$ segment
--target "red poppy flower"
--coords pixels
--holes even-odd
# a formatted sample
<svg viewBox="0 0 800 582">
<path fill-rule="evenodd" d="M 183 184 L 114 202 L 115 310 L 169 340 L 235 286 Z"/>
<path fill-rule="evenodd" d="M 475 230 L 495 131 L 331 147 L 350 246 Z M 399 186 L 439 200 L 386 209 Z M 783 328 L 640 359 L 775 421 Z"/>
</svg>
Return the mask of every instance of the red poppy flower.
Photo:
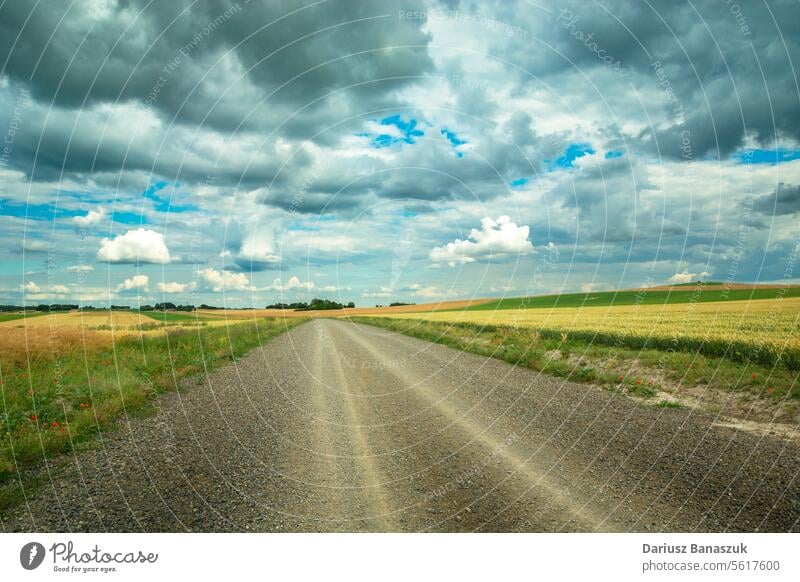
<svg viewBox="0 0 800 582">
<path fill-rule="evenodd" d="M 753 378 L 751 379 L 756 379 L 757 376 L 754 372 L 751 377 Z"/>
<path fill-rule="evenodd" d="M 642 383 L 642 380 L 641 379 L 637 379 L 636 383 L 639 385 L 643 384 Z"/>
<path fill-rule="evenodd" d="M 30 418 L 31 421 L 35 421 L 37 420 L 37 416 L 35 415 L 31 415 Z"/>
<path fill-rule="evenodd" d="M 53 427 L 58 427 L 59 425 L 58 421 L 53 421 L 52 424 Z"/>
</svg>

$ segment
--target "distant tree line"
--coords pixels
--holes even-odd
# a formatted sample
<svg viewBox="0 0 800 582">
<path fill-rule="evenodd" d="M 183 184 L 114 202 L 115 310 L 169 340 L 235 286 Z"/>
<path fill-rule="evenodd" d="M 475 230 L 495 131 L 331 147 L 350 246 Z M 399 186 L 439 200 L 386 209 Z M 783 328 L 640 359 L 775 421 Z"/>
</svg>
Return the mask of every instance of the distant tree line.
<svg viewBox="0 0 800 582">
<path fill-rule="evenodd" d="M 76 304 L 41 304 L 34 306 L 0 305 L 0 312 L 9 312 L 32 311 L 42 312 L 59 311 L 67 311 L 81 308 Z"/>
<path fill-rule="evenodd" d="M 351 301 L 345 304 L 330 300 L 314 298 L 310 302 L 278 303 L 266 306 L 266 309 L 279 309 L 300 311 L 323 310 L 337 310 L 347 308 L 354 308 L 355 304 Z"/>
<path fill-rule="evenodd" d="M 161 303 L 157 303 L 153 306 L 149 305 L 143 305 L 139 308 L 141 312 L 142 311 L 178 311 L 191 312 L 195 310 L 195 305 L 177 305 L 173 303 L 169 302 L 163 302 Z"/>
<path fill-rule="evenodd" d="M 129 310 L 131 306 L 119 305 L 112 305 L 109 307 L 79 306 L 78 304 L 40 304 L 34 306 L 0 305 L 0 312 L 21 312 L 25 311 L 42 312 L 54 312 L 76 310 L 86 311 L 107 310 Z"/>
</svg>

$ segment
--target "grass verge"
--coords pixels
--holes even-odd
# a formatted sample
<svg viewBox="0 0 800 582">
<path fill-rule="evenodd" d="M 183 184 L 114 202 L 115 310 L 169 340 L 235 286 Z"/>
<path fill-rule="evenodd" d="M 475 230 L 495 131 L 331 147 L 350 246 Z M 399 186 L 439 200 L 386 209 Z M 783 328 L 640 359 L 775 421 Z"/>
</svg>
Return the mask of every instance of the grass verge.
<svg viewBox="0 0 800 582">
<path fill-rule="evenodd" d="M 799 373 L 793 370 L 695 353 L 632 348 L 628 346 L 612 346 L 591 341 L 581 336 L 541 334 L 538 329 L 515 326 L 493 326 L 481 324 L 428 321 L 413 319 L 358 317 L 353 320 L 480 355 L 499 359 L 573 381 L 603 386 L 607 389 L 646 399 L 653 399 L 663 392 L 679 395 L 696 392 L 704 397 L 712 411 L 715 405 L 707 395 L 717 393 L 729 396 L 734 392 L 738 406 L 726 408 L 726 413 L 758 420 L 769 421 L 796 416 L 800 410 L 800 396 Z M 677 409 L 682 403 L 662 402 L 660 407 Z"/>
<path fill-rule="evenodd" d="M 114 423 L 121 415 L 146 413 L 155 397 L 164 391 L 176 389 L 179 379 L 215 368 L 243 355 L 253 348 L 301 323 L 304 319 L 262 318 L 224 326 L 169 330 L 157 336 L 131 336 L 88 348 L 77 345 L 70 349 L 32 354 L 21 350 L 0 355 L 0 484 L 49 456 L 73 450 L 76 445 Z"/>
</svg>

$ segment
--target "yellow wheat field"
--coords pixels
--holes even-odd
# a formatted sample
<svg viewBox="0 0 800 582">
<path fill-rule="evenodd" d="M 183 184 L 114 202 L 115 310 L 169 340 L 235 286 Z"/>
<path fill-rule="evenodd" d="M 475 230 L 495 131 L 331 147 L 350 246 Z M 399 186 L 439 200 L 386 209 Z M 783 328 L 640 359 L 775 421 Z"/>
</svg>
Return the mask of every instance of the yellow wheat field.
<svg viewBox="0 0 800 582">
<path fill-rule="evenodd" d="M 195 322 L 160 322 L 137 312 L 99 310 L 95 312 L 83 312 L 77 311 L 53 313 L 0 322 L 0 354 L 5 360 L 14 359 L 23 359 L 45 353 L 53 353 L 72 350 L 80 350 L 109 345 L 116 340 L 128 336 L 147 336 L 158 335 L 178 329 L 191 329 L 199 324 Z M 219 319 L 201 322 L 204 327 L 229 325 L 239 321 Z"/>
<path fill-rule="evenodd" d="M 460 322 L 498 326 L 520 326 L 552 331 L 561 331 L 565 334 L 577 334 L 588 339 L 593 332 L 623 339 L 652 338 L 654 347 L 664 348 L 673 345 L 677 349 L 694 348 L 702 343 L 719 346 L 722 354 L 725 345 L 750 346 L 767 353 L 789 355 L 793 358 L 800 354 L 800 298 L 793 298 L 680 304 L 528 309 L 512 309 L 493 311 L 472 311 L 386 315 L 388 317 L 439 322 Z"/>
<path fill-rule="evenodd" d="M 51 330 L 74 329 L 109 331 L 133 331 L 137 332 L 152 330 L 159 328 L 179 326 L 184 323 L 194 325 L 195 321 L 181 322 L 161 322 L 135 311 L 115 311 L 99 310 L 94 312 L 90 311 L 75 311 L 54 313 L 26 318 L 0 322 L 0 330 L 20 329 L 25 328 L 38 331 L 44 328 Z M 199 320 L 205 325 L 224 325 L 225 321 L 209 320 L 203 317 Z"/>
</svg>

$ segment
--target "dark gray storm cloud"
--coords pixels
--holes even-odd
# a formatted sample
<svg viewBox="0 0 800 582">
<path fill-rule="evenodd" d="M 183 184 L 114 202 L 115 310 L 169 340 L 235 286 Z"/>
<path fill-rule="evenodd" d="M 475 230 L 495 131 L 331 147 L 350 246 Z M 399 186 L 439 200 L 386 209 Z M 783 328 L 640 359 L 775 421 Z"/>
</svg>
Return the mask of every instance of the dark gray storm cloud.
<svg viewBox="0 0 800 582">
<path fill-rule="evenodd" d="M 155 135 L 140 135 L 132 144 L 108 135 L 107 121 L 90 113 L 103 104 L 136 103 L 157 114 L 166 128 L 203 128 L 226 136 L 254 131 L 264 138 L 308 138 L 336 120 L 355 113 L 398 105 L 397 92 L 432 69 L 426 47 L 429 37 L 420 30 L 421 22 L 397 26 L 392 2 L 355 2 L 332 0 L 305 7 L 295 2 L 248 2 L 204 0 L 193 2 L 147 2 L 135 0 L 109 4 L 107 11 L 98 14 L 89 10 L 87 4 L 64 1 L 42 3 L 27 1 L 7 3 L 0 9 L 0 54 L 8 57 L 2 72 L 15 84 L 24 85 L 45 109 L 29 113 L 29 139 L 20 141 L 15 163 L 30 175 L 40 171 L 43 180 L 61 172 L 107 171 L 112 168 L 145 169 L 168 175 L 180 163 Z M 241 178 L 248 184 L 271 179 L 271 174 L 252 167 Z M 223 168 L 217 172 L 234 183 L 240 176 Z M 188 162 L 184 179 L 201 177 Z M 125 137 L 130 137 L 132 127 L 123 127 Z"/>
<path fill-rule="evenodd" d="M 744 143 L 745 136 L 752 136 L 762 144 L 769 144 L 777 137 L 800 139 L 800 90 L 794 70 L 800 59 L 800 21 L 797 17 L 797 2 L 786 0 L 766 3 L 759 0 L 679 2 L 668 0 L 652 2 L 632 2 L 625 0 L 590 2 L 569 0 L 550 6 L 547 12 L 533 8 L 521 11 L 512 3 L 498 3 L 491 9 L 485 2 L 462 1 L 461 7 L 499 15 L 531 32 L 529 36 L 506 38 L 496 47 L 521 67 L 520 83 L 532 87 L 547 80 L 556 93 L 571 90 L 556 79 L 572 71 L 585 75 L 607 66 L 623 73 L 611 78 L 613 85 L 598 83 L 581 87 L 587 98 L 604 99 L 623 87 L 660 87 L 656 100 L 643 103 L 656 116 L 660 112 L 673 119 L 666 127 L 659 125 L 632 136 L 651 152 L 674 160 L 686 157 L 681 134 L 688 130 L 692 159 L 709 155 L 725 158 Z"/>
<path fill-rule="evenodd" d="M 766 215 L 791 215 L 800 212 L 800 186 L 786 184 L 780 183 L 777 187 L 774 192 L 762 196 L 755 199 L 753 203 L 753 210 Z"/>
<path fill-rule="evenodd" d="M 218 99 L 228 86 L 207 94 L 202 85 L 225 73 L 234 86 L 244 78 L 258 88 L 265 109 L 286 107 L 284 113 L 339 89 L 349 90 L 348 101 L 372 103 L 377 95 L 402 86 L 430 69 L 431 63 L 425 50 L 428 37 L 412 24 L 396 26 L 393 1 L 355 2 L 331 0 L 304 7 L 296 2 L 242 2 L 234 0 L 203 0 L 192 2 L 150 2 L 131 0 L 109 5 L 108 14 L 94 15 L 86 9 L 89 4 L 58 0 L 46 3 L 23 1 L 4 4 L 0 21 L 0 53 L 9 56 L 4 72 L 14 79 L 29 83 L 35 98 L 67 108 L 84 107 L 95 102 L 145 101 L 157 87 L 158 93 L 152 104 L 169 118 L 179 115 L 185 121 L 212 123 L 230 130 L 238 125 L 259 101 L 239 103 L 238 115 L 230 119 L 214 114 Z M 235 71 L 217 71 L 225 66 L 225 56 L 239 65 Z M 381 90 L 370 85 L 384 79 Z M 405 3 L 413 10 L 414 2 Z"/>
<path fill-rule="evenodd" d="M 347 125 L 335 131 L 324 130 L 350 117 L 406 105 L 402 91 L 437 75 L 457 86 L 455 110 L 484 120 L 504 111 L 488 94 L 497 75 L 518 79 L 517 94 L 546 86 L 555 100 L 580 91 L 585 99 L 601 101 L 627 88 L 652 89 L 643 105 L 654 125 L 628 137 L 627 147 L 671 159 L 726 157 L 743 144 L 746 135 L 765 145 L 779 137 L 800 138 L 800 99 L 793 63 L 800 61 L 800 34 L 795 3 L 785 0 L 764 4 L 755 0 L 732 5 L 709 0 L 695 3 L 606 1 L 602 3 L 566 1 L 545 8 L 505 2 L 412 2 L 331 0 L 315 4 L 213 0 L 150 3 L 143 0 L 85 4 L 61 0 L 38 4 L 31 0 L 6 3 L 0 9 L 0 55 L 6 56 L 3 72 L 14 85 L 28 88 L 39 107 L 29 112 L 28 133 L 22 133 L 13 163 L 33 178 L 52 179 L 63 174 L 142 170 L 192 182 L 204 179 L 206 156 L 184 156 L 182 150 L 198 148 L 191 134 L 199 129 L 218 133 L 222 139 L 251 132 L 268 141 L 310 139 L 321 145 L 335 147 Z M 435 65 L 425 19 L 398 18 L 398 11 L 437 10 L 450 16 L 453 28 L 461 28 L 457 14 L 476 14 L 516 25 L 525 34 L 494 34 L 484 28 L 475 40 L 488 45 L 486 56 L 503 70 L 473 82 L 463 61 L 475 60 L 474 53 L 449 52 Z M 504 139 L 487 140 L 488 128 L 471 123 L 480 134 L 484 168 L 470 169 L 490 182 L 492 173 L 515 175 L 541 172 L 541 160 L 556 155 L 565 142 L 533 133 L 530 113 L 515 110 L 507 121 Z M 263 154 L 271 159 L 242 166 L 225 161 L 213 170 L 221 182 L 249 187 L 281 180 L 276 171 L 282 161 L 269 144 Z M 130 127 L 112 127 L 97 108 L 114 103 L 141 103 L 161 118 L 163 128 L 131 138 Z M 442 180 L 423 194 L 388 183 L 377 195 L 437 199 L 450 187 Z M 612 60 L 624 74 L 581 82 L 581 76 L 608 70 Z M 297 155 L 283 173 L 302 171 L 310 160 Z M 273 189 L 266 201 L 285 195 Z M 430 160 L 435 168 L 450 161 Z"/>
</svg>

